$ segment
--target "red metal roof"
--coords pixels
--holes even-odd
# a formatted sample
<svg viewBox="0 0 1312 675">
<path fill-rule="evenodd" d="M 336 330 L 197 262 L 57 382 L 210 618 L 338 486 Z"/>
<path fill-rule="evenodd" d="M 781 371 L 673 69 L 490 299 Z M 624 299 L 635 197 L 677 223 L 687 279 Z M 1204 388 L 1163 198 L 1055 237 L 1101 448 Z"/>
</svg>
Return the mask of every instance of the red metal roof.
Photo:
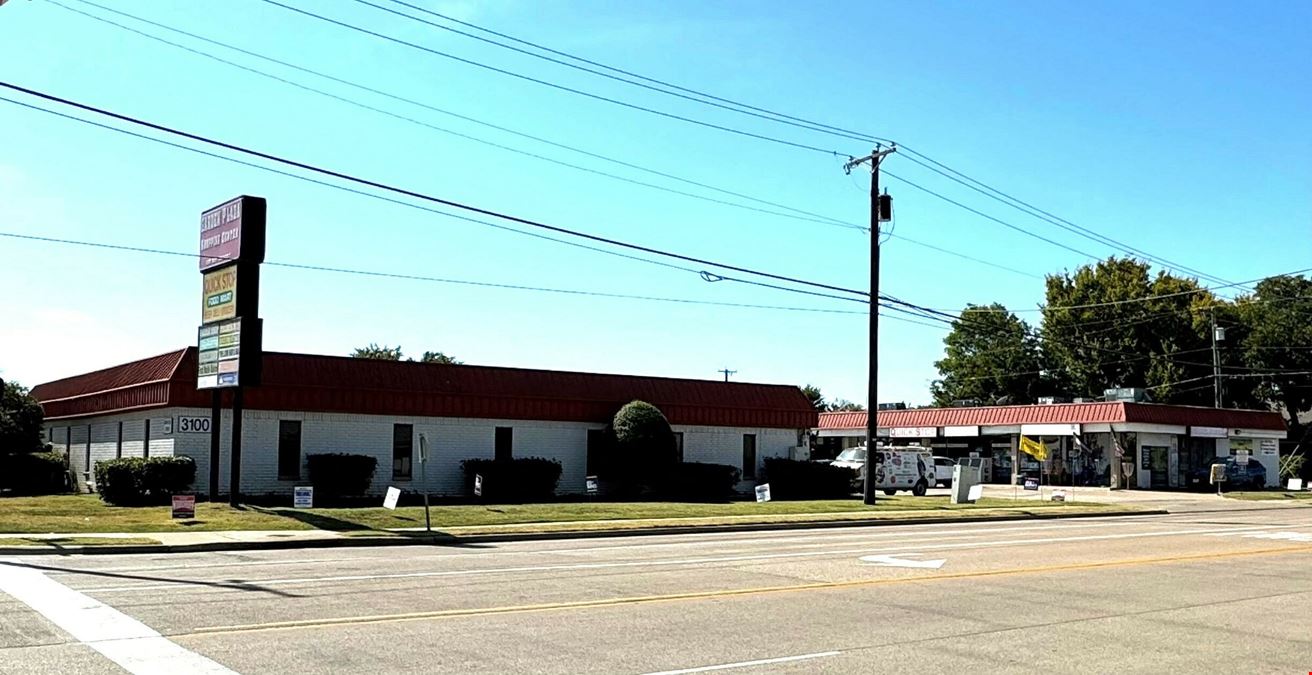
<svg viewBox="0 0 1312 675">
<path fill-rule="evenodd" d="M 672 424 L 802 429 L 814 427 L 818 418 L 808 399 L 795 386 L 773 385 L 477 366 L 395 362 L 341 357 L 265 352 L 263 385 L 246 390 L 244 404 L 253 409 L 369 414 L 606 422 L 622 404 L 637 398 L 660 407 Z M 189 349 L 39 386 L 32 391 L 52 419 L 96 415 L 136 408 L 173 406 L 209 407 L 210 394 L 195 390 L 197 351 Z"/>
<path fill-rule="evenodd" d="M 879 428 L 1016 425 L 1023 424 L 1147 423 L 1282 431 L 1286 430 L 1285 420 L 1278 412 L 1225 409 L 1125 402 L 1063 404 L 957 408 L 932 408 L 909 410 L 881 411 L 877 413 Z M 866 412 L 831 412 L 819 414 L 819 430 L 864 429 L 868 420 Z"/>
</svg>

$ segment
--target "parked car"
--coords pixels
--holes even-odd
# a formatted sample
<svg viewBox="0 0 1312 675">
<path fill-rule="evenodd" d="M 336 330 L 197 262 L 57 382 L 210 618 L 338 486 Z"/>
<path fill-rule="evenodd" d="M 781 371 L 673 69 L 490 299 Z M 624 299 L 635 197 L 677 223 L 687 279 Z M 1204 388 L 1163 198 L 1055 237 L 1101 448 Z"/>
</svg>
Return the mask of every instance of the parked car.
<svg viewBox="0 0 1312 675">
<path fill-rule="evenodd" d="M 1260 490 L 1265 488 L 1267 479 L 1267 470 L 1259 461 L 1250 458 L 1244 467 L 1233 457 L 1217 458 L 1214 463 L 1225 463 L 1226 480 L 1223 489 L 1249 489 Z M 1189 476 L 1189 487 L 1195 489 L 1209 489 L 1211 485 L 1210 481 L 1211 463 L 1193 471 Z"/>
<path fill-rule="evenodd" d="M 933 459 L 937 483 L 945 487 L 950 488 L 952 483 L 956 461 L 947 457 L 934 456 Z"/>
</svg>

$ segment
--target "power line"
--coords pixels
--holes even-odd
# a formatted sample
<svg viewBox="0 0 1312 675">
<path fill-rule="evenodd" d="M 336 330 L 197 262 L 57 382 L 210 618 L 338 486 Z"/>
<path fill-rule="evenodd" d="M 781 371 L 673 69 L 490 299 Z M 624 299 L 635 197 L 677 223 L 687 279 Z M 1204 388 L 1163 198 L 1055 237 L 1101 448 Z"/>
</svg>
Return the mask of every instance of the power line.
<svg viewBox="0 0 1312 675">
<path fill-rule="evenodd" d="M 794 148 L 830 155 L 842 154 L 833 150 L 725 126 L 650 108 L 514 72 L 421 45 L 299 8 L 284 4 L 275 0 L 262 0 L 268 4 L 296 13 L 397 44 L 518 79 L 635 110 L 708 128 Z"/>
<path fill-rule="evenodd" d="M 625 182 L 691 198 L 777 216 L 865 231 L 865 227 L 849 222 L 777 203 L 642 166 L 483 121 L 301 66 L 85 0 L 73 1 L 256 58 L 439 113 L 632 169 L 791 212 L 787 213 L 747 205 L 679 190 L 578 165 L 431 124 L 319 89 L 220 57 L 64 4 L 56 0 L 49 1 L 57 7 L 160 43 L 307 91 L 358 107 L 492 147 Z"/>
<path fill-rule="evenodd" d="M 390 0 L 395 4 L 491 35 L 610 72 L 604 72 L 483 37 L 363 0 L 355 0 L 362 4 L 433 27 L 560 65 L 661 93 L 783 124 L 853 140 L 894 143 L 888 139 L 804 119 L 742 103 L 607 65 L 499 32 L 400 0 Z M 1151 261 L 1219 283 L 1228 283 L 1226 280 L 1177 263 L 1124 243 L 1063 218 L 975 179 L 920 152 L 910 149 L 910 161 L 1015 209 L 1078 235 L 1125 252 L 1139 255 Z"/>
<path fill-rule="evenodd" d="M 498 36 L 614 72 L 618 72 L 643 81 L 637 81 L 541 54 L 434 22 L 364 0 L 354 0 L 361 4 L 442 30 L 566 67 L 674 97 L 773 122 L 813 131 L 865 142 L 892 142 L 885 139 L 877 139 L 866 135 L 843 131 L 829 126 L 812 123 L 737 103 L 706 94 L 663 83 L 653 87 L 654 80 L 622 71 L 497 33 Z M 470 27 L 473 25 L 433 11 L 399 0 L 391 0 L 395 4 Z M 477 29 L 492 34 L 488 29 Z M 680 91 L 695 94 L 689 95 Z"/>
<path fill-rule="evenodd" d="M 931 171 L 969 188 L 989 198 L 1002 203 L 1038 219 L 1080 236 L 1132 255 L 1137 255 L 1168 268 L 1173 268 L 1217 283 L 1228 284 L 1226 280 L 1154 255 L 1057 216 L 973 179 L 932 159 L 912 150 L 908 150 L 908 160 Z"/>
<path fill-rule="evenodd" d="M 1026 229 L 974 208 L 954 199 L 885 170 L 883 174 L 907 185 L 967 211 L 1025 235 L 1090 259 L 1100 259 L 1100 257 L 1030 231 Z"/>
<path fill-rule="evenodd" d="M 865 316 L 867 311 L 808 307 L 770 305 L 642 295 L 553 287 L 546 287 L 388 272 L 355 269 L 323 265 L 267 261 L 264 265 L 291 269 L 373 277 L 510 290 L 668 303 L 786 311 L 858 315 Z M 119 251 L 190 258 L 198 258 L 199 254 L 151 248 L 0 231 L 0 237 L 30 241 L 87 247 Z"/>
<path fill-rule="evenodd" d="M 158 124 L 27 88 L 0 80 L 0 86 L 15 91 L 180 137 L 358 184 L 406 196 L 577 238 L 668 258 L 705 265 L 804 286 L 868 297 L 868 293 L 835 285 L 801 279 L 713 261 L 553 225 L 443 198 L 324 168 Z"/>
<path fill-rule="evenodd" d="M 472 141 L 583 171 L 642 186 L 688 197 L 784 217 L 840 226 L 867 231 L 863 226 L 765 200 L 588 151 L 435 107 L 416 100 L 400 96 L 203 36 L 86 0 L 74 1 L 205 42 L 366 91 L 484 126 L 655 175 L 797 213 L 797 216 L 735 203 L 677 190 L 573 164 L 440 127 L 412 118 L 368 105 L 215 56 L 68 6 L 53 0 L 54 4 L 64 9 L 174 47 L 308 91 L 352 105 Z M 948 249 L 902 237 L 906 241 L 950 255 L 1015 273 L 1035 277 L 1039 276 Z M 997 219 L 969 208 L 976 214 L 1001 222 Z M 1037 237 L 1054 245 L 1063 246 L 1043 237 Z M 932 196 L 947 199 L 938 193 L 928 191 Z M 951 203 L 968 208 L 949 199 Z"/>
<path fill-rule="evenodd" d="M 1031 278 L 1043 280 L 1043 276 L 1024 271 L 948 249 L 910 238 L 904 235 L 890 232 L 886 236 L 899 240 L 977 263 Z"/>
<path fill-rule="evenodd" d="M 1312 267 L 1250 280 L 1162 294 L 1157 294 L 1119 300 L 1066 306 L 1051 306 L 1034 308 L 996 309 L 985 307 L 972 308 L 970 311 L 1002 313 L 1035 312 L 1045 312 L 1096 308 L 1114 306 L 1120 306 L 1176 297 L 1200 294 L 1209 292 L 1214 293 L 1218 290 L 1252 285 L 1267 279 L 1296 276 L 1312 272 Z M 1268 303 L 1284 300 L 1295 300 L 1308 298 L 1287 297 L 1267 300 L 1255 300 L 1249 302 Z M 1108 319 L 1104 321 L 1114 321 L 1120 319 Z"/>
<path fill-rule="evenodd" d="M 686 266 L 645 258 L 530 231 L 522 230 L 493 222 L 446 211 L 297 174 L 149 136 L 23 102 L 0 96 L 1 101 L 120 134 L 208 157 L 364 197 L 453 219 L 473 223 L 508 232 L 607 255 L 675 270 L 699 274 L 699 270 Z"/>
</svg>

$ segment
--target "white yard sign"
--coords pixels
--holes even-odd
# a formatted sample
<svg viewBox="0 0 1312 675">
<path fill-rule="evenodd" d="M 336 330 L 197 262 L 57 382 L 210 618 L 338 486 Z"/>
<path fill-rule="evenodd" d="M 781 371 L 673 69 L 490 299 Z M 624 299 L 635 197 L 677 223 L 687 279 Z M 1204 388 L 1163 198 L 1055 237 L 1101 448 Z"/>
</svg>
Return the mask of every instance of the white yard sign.
<svg viewBox="0 0 1312 675">
<path fill-rule="evenodd" d="M 389 509 L 395 509 L 397 506 L 401 492 L 398 488 L 392 487 L 388 487 L 383 505 L 384 508 Z"/>
</svg>

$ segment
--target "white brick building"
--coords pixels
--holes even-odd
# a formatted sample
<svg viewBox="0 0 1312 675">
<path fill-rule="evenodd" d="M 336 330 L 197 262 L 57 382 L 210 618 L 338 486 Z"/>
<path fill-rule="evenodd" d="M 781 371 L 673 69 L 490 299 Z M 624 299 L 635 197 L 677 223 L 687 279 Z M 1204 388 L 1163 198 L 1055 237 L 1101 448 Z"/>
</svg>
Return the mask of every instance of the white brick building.
<svg viewBox="0 0 1312 675">
<path fill-rule="evenodd" d="M 563 469 L 557 493 L 582 493 L 588 472 L 589 447 L 622 404 L 637 399 L 653 403 L 665 413 L 676 434 L 684 461 L 729 464 L 743 469 L 742 489 L 749 489 L 765 458 L 794 454 L 818 419 L 809 402 L 797 387 L 487 367 L 397 362 L 266 352 L 263 385 L 246 390 L 242 437 L 241 492 L 247 495 L 290 495 L 293 486 L 306 484 L 305 456 L 336 451 L 371 455 L 379 460 L 370 492 L 379 495 L 388 485 L 439 495 L 465 494 L 462 459 L 535 456 L 559 460 Z M 186 455 L 197 461 L 196 492 L 209 492 L 211 439 L 211 393 L 195 390 L 197 350 L 191 348 L 37 386 L 32 392 L 46 410 L 46 436 L 57 451 L 66 452 L 82 489 L 87 489 L 95 461 L 118 457 Z M 218 492 L 230 492 L 231 396 L 225 395 L 220 424 Z M 421 438 L 428 448 L 428 464 L 418 462 Z"/>
</svg>

